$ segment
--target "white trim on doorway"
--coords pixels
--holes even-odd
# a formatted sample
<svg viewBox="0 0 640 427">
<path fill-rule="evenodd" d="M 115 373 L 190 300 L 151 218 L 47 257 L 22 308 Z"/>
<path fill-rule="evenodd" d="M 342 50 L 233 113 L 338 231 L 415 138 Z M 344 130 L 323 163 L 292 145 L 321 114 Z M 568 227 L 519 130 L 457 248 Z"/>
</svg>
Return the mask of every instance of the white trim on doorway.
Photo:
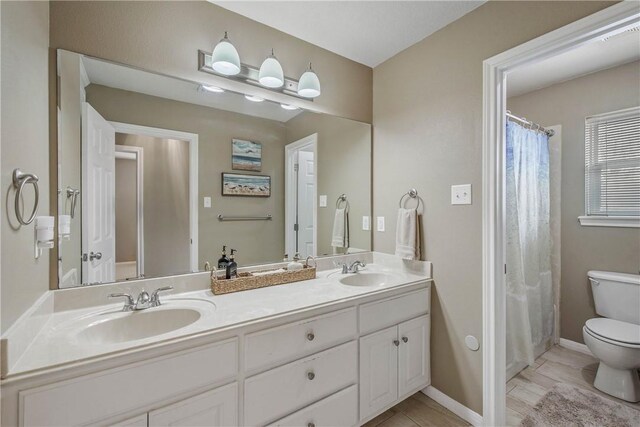
<svg viewBox="0 0 640 427">
<path fill-rule="evenodd" d="M 139 135 L 143 135 L 152 137 L 184 140 L 189 143 L 189 201 L 190 223 L 190 237 L 191 241 L 190 250 L 190 268 L 193 273 L 199 271 L 198 260 L 198 134 L 166 129 L 116 122 L 109 122 L 114 126 L 116 133 L 125 133 Z"/>
<path fill-rule="evenodd" d="M 136 227 L 137 232 L 136 265 L 136 273 L 137 277 L 144 277 L 144 153 L 142 147 L 117 145 L 115 147 L 115 155 L 116 159 L 120 158 L 124 158 L 136 161 L 136 191 L 137 205 L 136 209 L 137 223 Z"/>
<path fill-rule="evenodd" d="M 504 172 L 505 144 L 506 82 L 507 73 L 519 68 L 551 57 L 589 42 L 600 39 L 609 34 L 621 32 L 635 25 L 640 18 L 640 10 L 636 2 L 619 2 L 606 9 L 485 60 L 483 64 L 483 272 L 483 423 L 488 426 L 505 425 L 506 388 L 505 323 L 506 319 L 505 288 L 505 246 L 504 219 L 505 176 Z"/>
<path fill-rule="evenodd" d="M 296 180 L 294 174 L 294 166 L 296 162 L 295 153 L 301 149 L 310 146 L 312 147 L 313 156 L 315 164 L 314 183 L 314 187 L 316 190 L 316 197 L 314 197 L 313 216 L 313 227 L 314 231 L 313 242 L 313 255 L 317 255 L 318 236 L 317 232 L 318 224 L 317 200 L 318 182 L 318 150 L 317 143 L 319 134 L 315 133 L 310 135 L 285 146 L 285 197 L 285 245 L 286 253 L 292 258 L 295 252 L 295 234 L 293 228 L 295 222 L 296 202 L 296 197 L 290 197 L 291 194 L 296 194 Z"/>
</svg>

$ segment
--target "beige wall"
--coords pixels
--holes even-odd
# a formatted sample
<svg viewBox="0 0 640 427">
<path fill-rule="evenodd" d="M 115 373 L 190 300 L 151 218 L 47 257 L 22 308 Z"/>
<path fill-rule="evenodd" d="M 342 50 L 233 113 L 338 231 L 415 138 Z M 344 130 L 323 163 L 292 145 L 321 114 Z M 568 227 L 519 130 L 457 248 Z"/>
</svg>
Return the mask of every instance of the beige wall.
<svg viewBox="0 0 640 427">
<path fill-rule="evenodd" d="M 396 211 L 399 197 L 411 187 L 416 187 L 426 204 L 424 223 L 425 247 L 423 258 L 433 262 L 435 285 L 432 306 L 432 384 L 446 394 L 477 412 L 482 412 L 482 351 L 472 352 L 464 346 L 464 337 L 470 334 L 482 339 L 482 254 L 481 197 L 482 117 L 482 60 L 613 4 L 609 2 L 489 2 L 392 58 L 374 69 L 374 216 L 386 216 L 387 232 L 374 232 L 374 249 L 393 253 Z M 450 185 L 466 183 L 473 184 L 473 206 L 450 206 Z"/>
<path fill-rule="evenodd" d="M 190 272 L 190 238 L 189 175 L 189 142 L 180 140 L 116 133 L 116 145 L 141 147 L 143 152 L 144 250 L 144 277 L 155 277 Z M 97 99 L 90 85 L 87 91 L 88 102 L 100 113 L 101 99 Z M 135 180 L 128 185 L 134 187 Z M 137 223 L 134 216 L 133 224 Z"/>
<path fill-rule="evenodd" d="M 336 117 L 305 112 L 286 122 L 288 144 L 315 133 L 318 133 L 317 161 L 318 195 L 327 195 L 328 202 L 326 208 L 318 208 L 318 255 L 332 254 L 331 239 L 335 210 L 335 200 L 343 193 L 347 195 L 350 205 L 350 248 L 371 250 L 371 232 L 362 230 L 362 217 L 371 215 L 371 125 Z"/>
<path fill-rule="evenodd" d="M 206 261 L 216 264 L 223 244 L 238 250 L 237 261 L 241 265 L 278 261 L 282 259 L 284 252 L 284 151 L 286 129 L 283 123 L 216 109 L 91 84 L 87 89 L 87 101 L 108 120 L 199 134 L 198 148 L 199 190 L 199 265 L 201 269 Z M 231 172 L 231 141 L 233 137 L 263 143 L 262 175 L 270 175 L 272 179 L 272 196 L 268 198 L 221 197 L 221 172 Z M 273 215 L 273 221 L 221 222 L 217 219 L 217 214 L 234 215 L 263 215 L 268 213 Z M 212 208 L 203 208 L 203 199 L 206 195 L 212 197 Z"/>
<path fill-rule="evenodd" d="M 33 244 L 34 224 L 18 227 L 12 207 L 15 194 L 11 180 L 13 169 L 18 167 L 25 171 L 39 175 L 40 199 L 40 215 L 49 215 L 49 120 L 48 45 L 49 5 L 45 2 L 2 2 L 0 4 L 1 40 L 1 94 L 1 178 L 3 206 L 1 232 L 1 316 L 0 320 L 2 333 L 49 288 L 49 250 L 44 250 L 41 259 L 34 260 Z M 32 188 L 27 188 L 24 201 L 27 211 L 33 206 Z"/>
<path fill-rule="evenodd" d="M 582 328 L 586 320 L 596 316 L 589 282 L 586 275 L 589 270 L 599 270 L 623 272 L 637 274 L 640 267 L 640 229 L 601 227 L 581 227 L 576 218 L 584 213 L 584 165 L 585 117 L 592 115 L 640 105 L 640 62 L 635 62 L 582 77 L 509 99 L 508 106 L 514 113 L 544 125 L 562 125 L 561 272 L 560 337 L 583 343 Z"/>
<path fill-rule="evenodd" d="M 311 60 L 322 82 L 322 95 L 313 102 L 300 102 L 325 112 L 371 123 L 372 114 L 372 72 L 370 68 L 204 1 L 194 2 L 105 2 L 85 1 L 69 2 L 51 2 L 51 47 L 65 49 L 135 66 L 178 77 L 221 85 L 242 92 L 262 93 L 273 99 L 274 92 L 241 84 L 197 71 L 197 49 L 211 51 L 226 29 L 244 62 L 258 67 L 273 47 L 287 75 L 297 80 Z M 290 103 L 290 97 L 281 96 L 281 100 Z"/>
<path fill-rule="evenodd" d="M 116 262 L 128 262 L 137 260 L 137 209 L 138 204 L 137 199 L 137 162 L 133 159 L 115 159 L 115 204 L 116 236 L 115 240 L 116 244 Z M 125 135 L 118 134 L 116 136 L 122 139 Z"/>
</svg>

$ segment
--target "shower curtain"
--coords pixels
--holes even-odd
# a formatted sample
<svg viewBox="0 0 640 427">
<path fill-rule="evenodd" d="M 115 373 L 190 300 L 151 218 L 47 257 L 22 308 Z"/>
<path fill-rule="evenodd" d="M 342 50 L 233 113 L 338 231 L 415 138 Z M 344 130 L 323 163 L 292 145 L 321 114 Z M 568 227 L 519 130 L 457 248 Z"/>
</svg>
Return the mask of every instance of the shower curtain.
<svg viewBox="0 0 640 427">
<path fill-rule="evenodd" d="M 507 266 L 506 282 L 507 286 L 507 370 L 514 369 L 518 370 L 532 364 L 537 356 L 542 352 L 553 335 L 554 315 L 551 263 L 550 203 L 549 188 L 549 148 L 548 137 L 545 133 L 528 129 L 516 123 L 508 121 L 507 125 L 506 140 L 506 224 Z"/>
</svg>

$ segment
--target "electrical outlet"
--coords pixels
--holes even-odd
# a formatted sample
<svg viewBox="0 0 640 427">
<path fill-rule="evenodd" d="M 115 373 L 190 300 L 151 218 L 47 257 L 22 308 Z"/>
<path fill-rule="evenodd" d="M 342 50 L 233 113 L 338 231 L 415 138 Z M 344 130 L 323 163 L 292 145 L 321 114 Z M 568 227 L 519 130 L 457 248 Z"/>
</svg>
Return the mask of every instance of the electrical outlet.
<svg viewBox="0 0 640 427">
<path fill-rule="evenodd" d="M 468 205 L 472 204 L 472 195 L 471 184 L 466 184 L 464 185 L 455 185 L 451 186 L 451 205 Z"/>
<path fill-rule="evenodd" d="M 367 231 L 371 230 L 370 229 L 370 218 L 367 216 L 363 216 L 362 219 L 362 230 Z"/>
<path fill-rule="evenodd" d="M 380 232 L 384 232 L 385 230 L 385 217 L 377 217 L 377 231 Z"/>
<path fill-rule="evenodd" d="M 323 208 L 327 207 L 327 195 L 320 195 L 319 198 L 319 207 Z"/>
<path fill-rule="evenodd" d="M 204 197 L 204 208 L 211 208 L 211 197 Z"/>
</svg>

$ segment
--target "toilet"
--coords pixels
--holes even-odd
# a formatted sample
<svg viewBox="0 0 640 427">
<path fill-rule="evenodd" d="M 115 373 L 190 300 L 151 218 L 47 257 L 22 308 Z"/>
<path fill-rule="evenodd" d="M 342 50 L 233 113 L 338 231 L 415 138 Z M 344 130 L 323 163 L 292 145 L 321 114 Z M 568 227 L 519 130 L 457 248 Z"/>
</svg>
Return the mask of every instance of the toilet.
<svg viewBox="0 0 640 427">
<path fill-rule="evenodd" d="M 615 397 L 631 402 L 640 401 L 640 335 L 640 275 L 599 271 L 589 271 L 588 275 L 594 299 L 596 313 L 603 317 L 588 319 L 583 328 L 584 342 L 596 358 L 600 360 L 594 384 L 596 388 Z"/>
</svg>

